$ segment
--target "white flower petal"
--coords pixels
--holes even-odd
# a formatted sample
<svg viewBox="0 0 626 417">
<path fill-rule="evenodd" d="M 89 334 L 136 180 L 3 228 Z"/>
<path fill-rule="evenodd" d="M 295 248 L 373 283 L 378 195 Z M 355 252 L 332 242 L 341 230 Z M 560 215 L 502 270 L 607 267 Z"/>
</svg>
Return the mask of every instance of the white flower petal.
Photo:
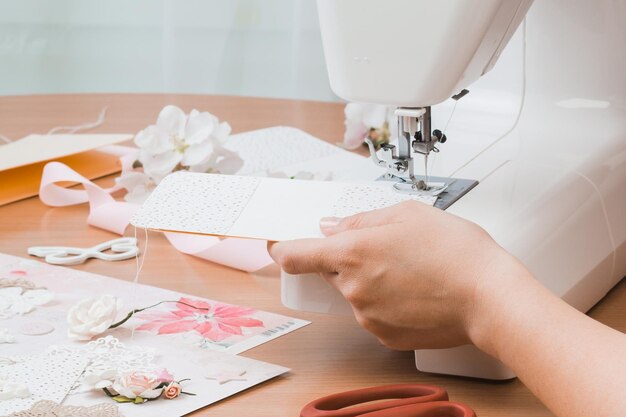
<svg viewBox="0 0 626 417">
<path fill-rule="evenodd" d="M 210 139 L 211 136 L 218 123 L 217 117 L 207 112 L 196 112 L 189 115 L 184 135 L 186 143 L 190 145 L 198 144 Z"/>
<path fill-rule="evenodd" d="M 387 107 L 383 105 L 373 104 L 365 105 L 363 114 L 362 119 L 363 124 L 368 128 L 381 128 L 386 120 L 387 116 Z"/>
<path fill-rule="evenodd" d="M 184 134 L 185 126 L 187 118 L 184 112 L 179 108 L 172 105 L 168 105 L 161 110 L 156 123 L 157 127 L 168 135 L 176 135 L 182 137 Z"/>
<path fill-rule="evenodd" d="M 159 389 L 152 389 L 146 390 L 140 393 L 139 397 L 146 399 L 153 399 L 159 397 L 162 393 L 163 389 L 161 388 L 157 388 Z"/>
<path fill-rule="evenodd" d="M 152 125 L 141 131 L 135 136 L 135 144 L 145 153 L 152 155 L 156 155 L 174 149 L 174 144 L 170 138 L 170 134 L 154 125 Z"/>
<path fill-rule="evenodd" d="M 181 162 L 184 166 L 193 166 L 205 162 L 210 156 L 214 149 L 214 147 L 212 143 L 208 141 L 203 142 L 195 144 L 188 147 L 184 152 Z"/>
<path fill-rule="evenodd" d="M 150 176 L 154 181 L 156 183 L 160 182 L 163 178 L 173 171 L 174 169 L 182 159 L 182 153 L 175 151 L 172 151 L 153 157 L 143 162 L 144 172 Z"/>
</svg>

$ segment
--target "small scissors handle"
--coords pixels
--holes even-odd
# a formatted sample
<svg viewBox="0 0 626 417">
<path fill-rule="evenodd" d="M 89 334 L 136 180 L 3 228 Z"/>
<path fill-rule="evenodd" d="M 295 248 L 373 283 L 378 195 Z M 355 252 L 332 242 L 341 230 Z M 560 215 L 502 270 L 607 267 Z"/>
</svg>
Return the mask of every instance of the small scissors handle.
<svg viewBox="0 0 626 417">
<path fill-rule="evenodd" d="M 443 405 L 448 407 L 442 410 L 453 410 L 455 406 L 446 406 L 449 404 L 458 404 L 447 402 L 448 394 L 443 388 L 435 386 L 418 384 L 400 384 L 367 388 L 335 394 L 318 399 L 308 404 L 302 409 L 300 417 L 356 417 L 360 416 L 377 417 L 393 416 L 406 417 L 423 417 L 436 416 L 449 417 L 445 414 L 431 414 L 435 411 L 441 411 Z M 471 414 L 450 414 L 450 417 L 474 417 L 473 411 Z M 425 407 L 420 408 L 416 405 L 431 405 L 435 405 L 439 408 Z M 394 414 L 406 407 L 406 412 L 411 414 Z M 381 402 L 371 403 L 379 400 L 389 400 Z M 417 408 L 409 410 L 413 405 Z"/>
<path fill-rule="evenodd" d="M 429 402 L 384 409 L 360 415 L 359 417 L 476 417 L 474 411 L 466 405 L 461 403 L 448 401 L 437 401 L 433 402 Z"/>
</svg>

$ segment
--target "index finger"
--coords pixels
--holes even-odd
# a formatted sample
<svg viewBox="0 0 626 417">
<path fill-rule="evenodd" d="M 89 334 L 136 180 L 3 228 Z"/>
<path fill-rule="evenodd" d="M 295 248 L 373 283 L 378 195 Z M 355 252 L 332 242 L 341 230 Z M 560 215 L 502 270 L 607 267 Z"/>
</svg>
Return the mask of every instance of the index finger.
<svg viewBox="0 0 626 417">
<path fill-rule="evenodd" d="M 337 239 L 333 237 L 327 238 L 316 238 L 277 242 L 268 242 L 268 251 L 270 255 L 281 267 L 286 272 L 290 274 L 316 273 L 330 273 L 337 272 L 338 256 L 338 246 Z"/>
</svg>

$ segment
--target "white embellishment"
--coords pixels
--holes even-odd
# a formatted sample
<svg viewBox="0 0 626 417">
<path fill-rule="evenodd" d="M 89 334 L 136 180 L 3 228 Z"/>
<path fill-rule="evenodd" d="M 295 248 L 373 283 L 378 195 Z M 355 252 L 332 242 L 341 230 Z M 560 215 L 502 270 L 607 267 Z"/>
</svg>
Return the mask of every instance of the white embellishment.
<svg viewBox="0 0 626 417">
<path fill-rule="evenodd" d="M 17 357 L 13 360 L 0 363 L 0 375 L 9 375 L 12 383 L 26 385 L 31 395 L 25 398 L 16 398 L 0 401 L 0 415 L 6 415 L 12 412 L 26 409 L 36 402 L 43 399 L 61 402 L 66 396 L 84 370 L 87 362 L 82 354 L 74 352 L 67 352 L 57 355 L 49 355 L 49 354 Z"/>
<path fill-rule="evenodd" d="M 216 380 L 220 385 L 224 384 L 228 382 L 237 381 L 245 381 L 248 379 L 244 376 L 248 371 L 239 369 L 232 369 L 224 368 L 222 369 L 218 369 L 206 376 L 207 379 Z"/>
<path fill-rule="evenodd" d="M 85 341 L 105 332 L 116 320 L 118 311 L 121 307 L 121 301 L 115 296 L 105 295 L 98 298 L 91 298 L 83 299 L 69 309 L 67 316 L 67 321 L 69 325 L 68 334 L 69 338 Z"/>
<path fill-rule="evenodd" d="M 7 343 L 15 343 L 15 337 L 11 334 L 7 328 L 0 328 L 0 344 Z"/>
<path fill-rule="evenodd" d="M 125 237 L 111 240 L 110 240 L 88 248 L 43 246 L 39 247 L 31 247 L 27 249 L 28 254 L 39 257 L 43 257 L 47 263 L 59 265 L 76 265 L 84 263 L 88 258 L 95 258 L 106 261 L 116 261 L 129 259 L 135 257 L 139 251 L 136 238 Z"/>
<path fill-rule="evenodd" d="M 31 394 L 27 386 L 23 384 L 18 383 L 8 380 L 6 376 L 0 376 L 0 401 L 10 400 L 16 398 L 28 398 Z"/>
<path fill-rule="evenodd" d="M 116 377 L 120 373 L 137 370 L 150 370 L 155 368 L 155 349 L 139 346 L 128 347 L 113 336 L 108 336 L 92 341 L 81 347 L 63 345 L 50 347 L 49 351 L 52 355 L 70 352 L 79 353 L 86 356 L 89 361 L 83 377 L 72 390 L 75 393 L 111 385 Z"/>
<path fill-rule="evenodd" d="M 34 310 L 37 306 L 41 306 L 50 302 L 54 297 L 54 293 L 45 289 L 35 289 L 25 290 L 21 287 L 5 287 L 0 289 L 0 319 L 10 318 L 16 315 L 24 315 Z"/>
</svg>

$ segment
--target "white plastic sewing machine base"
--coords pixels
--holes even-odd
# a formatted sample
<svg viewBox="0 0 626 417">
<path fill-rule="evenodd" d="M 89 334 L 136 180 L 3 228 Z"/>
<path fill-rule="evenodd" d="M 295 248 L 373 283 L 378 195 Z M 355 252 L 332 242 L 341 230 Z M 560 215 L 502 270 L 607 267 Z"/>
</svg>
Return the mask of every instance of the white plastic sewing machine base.
<svg viewBox="0 0 626 417">
<path fill-rule="evenodd" d="M 450 349 L 424 350 L 415 351 L 415 363 L 418 370 L 425 372 L 468 376 L 487 379 L 501 380 L 514 378 L 515 374 L 499 362 L 474 347 L 468 345 Z M 281 298 L 284 305 L 295 310 L 325 313 L 336 315 L 353 315 L 353 310 L 340 293 L 318 274 L 308 274 L 294 275 L 281 271 Z"/>
<path fill-rule="evenodd" d="M 623 73 L 626 51 L 622 42 L 626 37 L 626 10 L 623 3 L 609 0 L 547 0 L 534 2 L 526 17 L 526 38 L 520 28 L 503 52 L 494 70 L 469 87 L 470 93 L 459 101 L 452 117 L 452 101 L 432 107 L 432 126 L 443 128 L 449 139 L 429 162 L 434 176 L 477 179 L 479 184 L 448 208 L 448 212 L 478 223 L 504 248 L 519 259 L 545 287 L 579 310 L 587 311 L 626 275 L 626 78 Z M 416 351 L 416 367 L 422 371 L 494 379 L 514 378 L 511 371 L 472 347 L 466 346 L 452 349 Z M 285 305 L 294 309 L 333 313 L 350 312 L 350 308 L 339 294 L 318 276 L 289 276 L 283 274 L 282 300 Z M 362 45 L 378 45 L 382 31 L 371 31 L 367 25 L 360 25 L 366 28 Z M 373 2 L 350 12 L 349 16 L 360 22 L 371 6 L 383 7 L 387 2 Z M 339 78 L 340 87 L 350 87 L 354 78 Z M 365 77 L 364 89 L 383 85 Z M 399 78 L 398 88 L 403 89 L 407 80 Z M 341 37 L 346 27 L 340 25 L 336 36 Z M 515 294 L 510 294 L 510 303 L 516 302 Z M 340 45 L 344 42 L 333 42 L 328 47 Z"/>
</svg>

